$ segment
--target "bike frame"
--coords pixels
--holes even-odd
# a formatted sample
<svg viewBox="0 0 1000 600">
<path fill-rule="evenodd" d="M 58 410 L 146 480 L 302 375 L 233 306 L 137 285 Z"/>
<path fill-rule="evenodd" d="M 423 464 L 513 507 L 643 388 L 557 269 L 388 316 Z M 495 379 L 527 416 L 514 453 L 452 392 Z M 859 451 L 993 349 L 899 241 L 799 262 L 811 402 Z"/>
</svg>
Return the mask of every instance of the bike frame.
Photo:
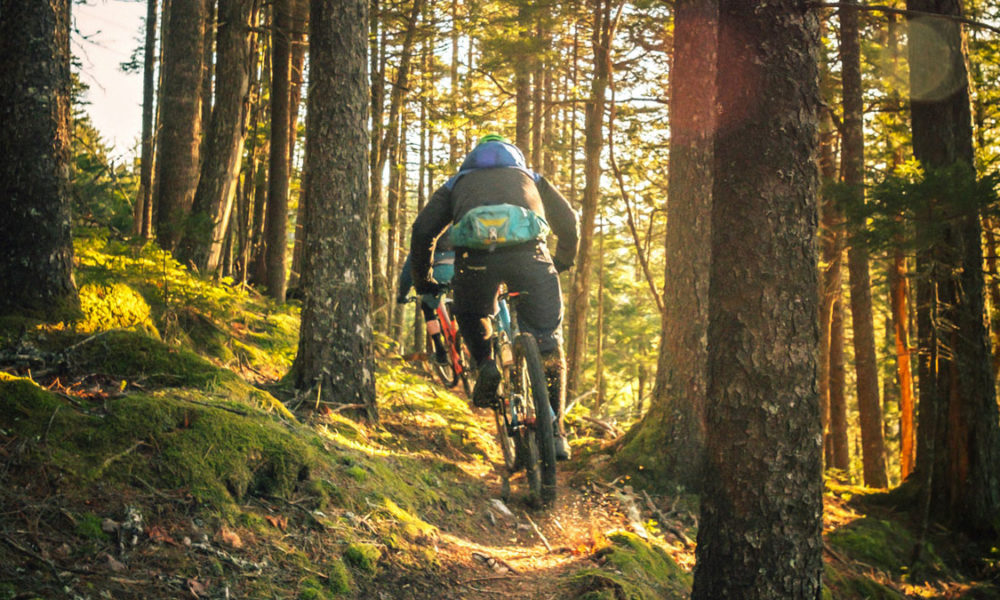
<svg viewBox="0 0 1000 600">
<path fill-rule="evenodd" d="M 439 301 L 436 312 L 441 331 L 446 343 L 450 362 L 456 376 L 461 375 L 465 370 L 462 366 L 459 353 L 460 349 L 457 342 L 457 325 L 452 318 L 447 305 L 450 304 L 450 300 L 442 296 Z"/>
</svg>

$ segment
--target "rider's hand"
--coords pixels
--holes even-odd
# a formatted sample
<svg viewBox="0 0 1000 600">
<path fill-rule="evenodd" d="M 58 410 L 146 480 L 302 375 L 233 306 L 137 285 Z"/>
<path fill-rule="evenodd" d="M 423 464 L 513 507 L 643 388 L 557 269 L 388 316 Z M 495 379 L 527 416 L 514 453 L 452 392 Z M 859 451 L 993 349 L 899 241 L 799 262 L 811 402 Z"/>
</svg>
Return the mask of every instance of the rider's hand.
<svg viewBox="0 0 1000 600">
<path fill-rule="evenodd" d="M 572 264 L 564 262 L 557 258 L 553 259 L 553 263 L 556 269 L 557 273 L 561 273 L 568 270 L 572 267 Z"/>
<path fill-rule="evenodd" d="M 417 293 L 421 295 L 426 295 L 428 294 L 436 296 L 440 293 L 441 285 L 432 277 L 422 281 L 418 281 L 414 283 L 414 288 Z"/>
</svg>

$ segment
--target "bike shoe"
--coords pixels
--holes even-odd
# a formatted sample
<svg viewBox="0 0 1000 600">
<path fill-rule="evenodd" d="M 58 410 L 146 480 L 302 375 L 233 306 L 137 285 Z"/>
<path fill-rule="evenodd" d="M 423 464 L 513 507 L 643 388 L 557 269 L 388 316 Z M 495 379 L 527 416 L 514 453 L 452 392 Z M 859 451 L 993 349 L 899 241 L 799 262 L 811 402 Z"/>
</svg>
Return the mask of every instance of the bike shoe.
<svg viewBox="0 0 1000 600">
<path fill-rule="evenodd" d="M 473 393 L 473 405 L 478 408 L 488 408 L 495 402 L 496 398 L 497 389 L 501 380 L 501 375 L 494 361 L 488 360 L 479 368 L 477 379 Z"/>
<path fill-rule="evenodd" d="M 558 435 L 554 438 L 555 452 L 557 461 L 566 461 L 570 459 L 571 455 L 571 451 L 569 443 L 564 435 Z"/>
</svg>

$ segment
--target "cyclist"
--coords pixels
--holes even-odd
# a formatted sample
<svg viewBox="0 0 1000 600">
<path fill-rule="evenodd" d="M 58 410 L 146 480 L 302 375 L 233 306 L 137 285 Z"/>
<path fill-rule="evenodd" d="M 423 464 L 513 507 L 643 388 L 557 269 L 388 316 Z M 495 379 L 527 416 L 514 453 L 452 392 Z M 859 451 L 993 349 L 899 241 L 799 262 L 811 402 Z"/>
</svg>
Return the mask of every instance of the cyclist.
<svg viewBox="0 0 1000 600">
<path fill-rule="evenodd" d="M 422 294 L 420 305 L 425 321 L 427 332 L 431 337 L 435 361 L 440 364 L 444 364 L 448 362 L 447 352 L 441 332 L 441 325 L 437 318 L 436 310 L 440 302 L 440 293 Z M 454 275 L 455 252 L 450 241 L 450 237 L 446 231 L 437 241 L 433 254 L 433 276 L 436 282 L 443 284 L 449 283 Z M 412 255 L 408 254 L 399 276 L 397 286 L 397 304 L 405 304 L 412 285 L 412 277 L 411 273 Z"/>
<path fill-rule="evenodd" d="M 502 281 L 512 290 L 523 292 L 517 308 L 521 329 L 535 336 L 542 354 L 552 407 L 556 417 L 556 454 L 561 461 L 570 458 L 563 426 L 565 363 L 560 329 L 563 314 L 562 297 L 558 273 L 573 266 L 578 248 L 578 218 L 568 201 L 543 177 L 529 169 L 520 150 L 498 134 L 488 134 L 466 157 L 458 173 L 436 190 L 413 224 L 411 241 L 412 275 L 416 291 L 423 294 L 435 294 L 440 287 L 431 272 L 431 251 L 449 225 L 454 225 L 450 235 L 456 251 L 456 272 L 453 282 L 455 316 L 479 370 L 472 401 L 476 407 L 487 407 L 494 403 L 501 376 L 493 358 L 488 329 L 489 318 L 497 309 L 497 289 Z M 544 237 L 550 225 L 558 239 L 555 256 L 551 257 Z"/>
</svg>

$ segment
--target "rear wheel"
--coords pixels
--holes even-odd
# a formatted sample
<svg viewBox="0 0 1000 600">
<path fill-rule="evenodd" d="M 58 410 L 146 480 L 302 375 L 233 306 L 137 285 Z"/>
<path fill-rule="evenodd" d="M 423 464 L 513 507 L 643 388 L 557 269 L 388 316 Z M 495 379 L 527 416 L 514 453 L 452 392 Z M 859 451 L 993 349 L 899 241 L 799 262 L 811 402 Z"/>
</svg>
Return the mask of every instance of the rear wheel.
<svg viewBox="0 0 1000 600">
<path fill-rule="evenodd" d="M 459 376 L 464 390 L 468 398 L 471 398 L 475 384 L 474 362 L 470 352 L 463 342 L 460 333 L 456 333 L 455 344 L 459 354 L 459 362 L 461 369 Z"/>
<path fill-rule="evenodd" d="M 523 448 L 526 452 L 528 479 L 532 494 L 544 505 L 551 505 L 556 497 L 556 463 L 554 439 L 554 416 L 549 402 L 546 378 L 537 343 L 533 336 L 522 333 L 515 339 L 514 350 L 516 369 L 519 380 L 515 388 L 523 394 L 526 422 L 529 426 L 523 439 Z"/>
<path fill-rule="evenodd" d="M 432 369 L 437 377 L 445 387 L 450 388 L 454 387 L 458 382 L 458 378 L 450 361 L 450 359 L 444 363 L 440 363 L 436 360 L 435 355 L 434 346 L 430 336 L 428 336 L 426 348 L 429 361 L 432 365 Z"/>
</svg>

